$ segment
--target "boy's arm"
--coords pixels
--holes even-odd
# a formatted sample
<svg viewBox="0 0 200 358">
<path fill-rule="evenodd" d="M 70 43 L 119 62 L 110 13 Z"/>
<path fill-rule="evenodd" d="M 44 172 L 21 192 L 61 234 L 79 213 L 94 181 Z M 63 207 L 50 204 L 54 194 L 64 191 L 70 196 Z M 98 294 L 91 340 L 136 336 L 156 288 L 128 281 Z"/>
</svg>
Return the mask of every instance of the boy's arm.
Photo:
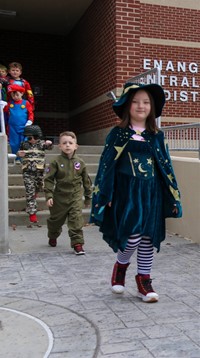
<svg viewBox="0 0 200 358">
<path fill-rule="evenodd" d="M 25 125 L 25 126 L 32 125 L 34 120 L 34 115 L 32 106 L 28 100 L 26 102 L 26 106 L 28 113 L 28 119 Z"/>
<path fill-rule="evenodd" d="M 28 101 L 29 101 L 32 106 L 32 110 L 36 109 L 35 108 L 34 101 L 34 97 L 30 84 L 27 80 L 23 79 L 24 84 L 25 88 L 25 93 L 27 96 Z"/>
<path fill-rule="evenodd" d="M 86 166 L 84 166 L 82 173 L 82 178 L 84 191 L 85 201 L 85 205 L 87 206 L 91 204 L 92 194 L 93 190 L 92 187 L 92 183 L 91 179 L 88 174 Z"/>
<path fill-rule="evenodd" d="M 57 165 L 56 161 L 53 161 L 46 167 L 44 181 L 44 190 L 46 201 L 53 197 L 54 188 L 55 184 L 55 179 L 57 171 Z"/>
<path fill-rule="evenodd" d="M 54 146 L 53 145 L 52 141 L 48 140 L 47 139 L 44 143 L 44 149 L 47 150 L 52 150 Z"/>
<path fill-rule="evenodd" d="M 25 156 L 24 147 L 24 142 L 21 142 L 20 145 L 19 149 L 16 154 L 16 155 L 20 157 L 24 157 Z"/>
</svg>

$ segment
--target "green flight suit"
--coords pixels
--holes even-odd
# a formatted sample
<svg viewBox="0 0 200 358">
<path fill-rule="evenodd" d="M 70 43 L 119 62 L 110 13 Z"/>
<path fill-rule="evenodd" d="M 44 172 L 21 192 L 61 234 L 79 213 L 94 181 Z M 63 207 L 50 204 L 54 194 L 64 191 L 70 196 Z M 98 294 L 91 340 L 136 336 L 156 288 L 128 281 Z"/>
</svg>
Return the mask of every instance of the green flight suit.
<svg viewBox="0 0 200 358">
<path fill-rule="evenodd" d="M 87 171 L 86 166 L 84 161 L 74 153 L 74 154 L 70 160 L 63 152 L 59 155 L 47 166 L 44 181 L 44 189 L 46 200 L 53 198 L 53 206 L 49 208 L 50 212 L 50 216 L 47 220 L 48 236 L 49 239 L 56 239 L 61 234 L 64 223 L 67 222 L 68 232 L 71 242 L 71 247 L 79 243 L 84 244 L 83 232 L 82 228 L 84 223 L 82 212 L 83 204 L 82 198 L 84 193 L 85 201 L 85 205 L 90 205 L 92 194 L 92 183 Z"/>
</svg>

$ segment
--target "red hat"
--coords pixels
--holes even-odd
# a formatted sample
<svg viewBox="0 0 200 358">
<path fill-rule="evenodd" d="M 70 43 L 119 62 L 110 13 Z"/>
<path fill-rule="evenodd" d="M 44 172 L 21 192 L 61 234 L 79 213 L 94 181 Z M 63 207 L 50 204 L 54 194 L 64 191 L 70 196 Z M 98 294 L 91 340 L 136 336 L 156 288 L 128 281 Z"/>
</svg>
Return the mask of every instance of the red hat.
<svg viewBox="0 0 200 358">
<path fill-rule="evenodd" d="M 13 91 L 18 91 L 22 93 L 26 92 L 25 91 L 25 88 L 16 84 L 12 84 L 14 85 L 8 85 L 7 90 L 8 93 L 15 92 Z"/>
</svg>

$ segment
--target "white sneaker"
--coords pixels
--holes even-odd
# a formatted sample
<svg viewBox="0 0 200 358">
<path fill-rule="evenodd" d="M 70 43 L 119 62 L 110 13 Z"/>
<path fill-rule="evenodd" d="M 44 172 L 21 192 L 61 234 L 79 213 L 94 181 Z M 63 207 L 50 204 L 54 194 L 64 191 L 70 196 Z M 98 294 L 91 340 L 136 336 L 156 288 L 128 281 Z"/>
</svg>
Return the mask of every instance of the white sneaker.
<svg viewBox="0 0 200 358">
<path fill-rule="evenodd" d="M 157 302 L 159 298 L 158 294 L 154 292 L 148 293 L 145 295 L 141 294 L 143 293 L 138 292 L 137 295 L 137 297 L 141 298 L 143 302 L 149 303 L 153 302 Z"/>
<path fill-rule="evenodd" d="M 119 294 L 121 294 L 125 291 L 125 287 L 121 285 L 115 285 L 111 287 L 112 292 Z"/>
</svg>

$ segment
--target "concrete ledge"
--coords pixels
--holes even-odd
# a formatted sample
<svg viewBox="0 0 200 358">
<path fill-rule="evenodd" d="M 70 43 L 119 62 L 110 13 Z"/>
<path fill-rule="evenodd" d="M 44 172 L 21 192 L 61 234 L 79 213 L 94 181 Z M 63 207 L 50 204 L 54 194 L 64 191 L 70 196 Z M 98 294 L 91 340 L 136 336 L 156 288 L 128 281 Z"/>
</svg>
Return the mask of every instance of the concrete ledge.
<svg viewBox="0 0 200 358">
<path fill-rule="evenodd" d="M 196 243 L 200 243 L 200 192 L 199 188 L 200 178 L 200 160 L 193 158 L 176 157 L 172 157 L 173 166 L 181 193 L 181 198 L 183 209 L 183 217 L 179 219 L 167 219 L 167 227 L 168 231 L 178 234 L 190 239 Z"/>
</svg>

